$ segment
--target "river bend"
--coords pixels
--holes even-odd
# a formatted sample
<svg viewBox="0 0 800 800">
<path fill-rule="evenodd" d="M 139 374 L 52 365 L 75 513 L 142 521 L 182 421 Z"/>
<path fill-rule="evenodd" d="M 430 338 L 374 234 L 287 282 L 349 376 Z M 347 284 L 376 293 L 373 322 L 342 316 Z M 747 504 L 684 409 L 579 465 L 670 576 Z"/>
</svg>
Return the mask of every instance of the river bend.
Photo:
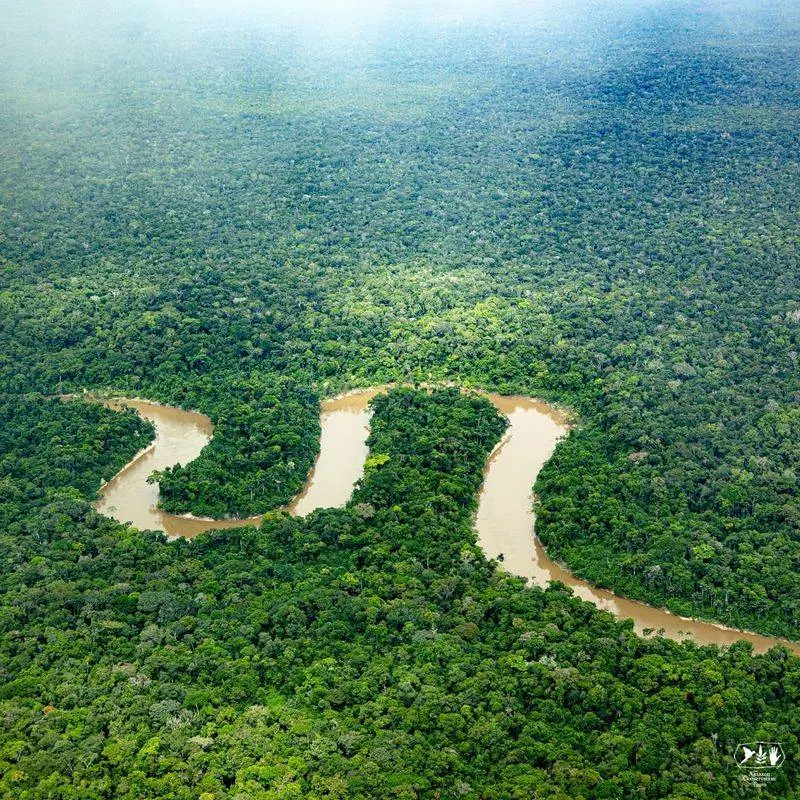
<svg viewBox="0 0 800 800">
<path fill-rule="evenodd" d="M 501 557 L 503 568 L 542 586 L 555 579 L 572 588 L 575 595 L 621 618 L 631 618 L 638 633 L 656 629 L 673 639 L 690 638 L 700 644 L 726 645 L 745 638 L 759 653 L 780 642 L 800 654 L 800 645 L 685 617 L 601 590 L 578 578 L 549 558 L 535 535 L 532 488 L 539 471 L 568 429 L 566 415 L 533 398 L 484 394 L 511 424 L 487 461 L 475 523 L 479 543 L 489 558 Z M 216 520 L 171 514 L 158 508 L 158 485 L 146 483 L 151 472 L 195 459 L 214 434 L 208 416 L 141 400 L 104 400 L 111 408 L 131 407 L 156 425 L 156 440 L 102 487 L 96 507 L 101 513 L 142 529 L 163 530 L 170 538 L 191 537 L 208 530 L 258 523 L 261 517 L 239 520 Z M 320 453 L 302 491 L 286 509 L 302 517 L 317 508 L 345 506 L 356 483 L 363 474 L 370 417 L 369 402 L 382 388 L 348 393 L 322 402 Z"/>
</svg>

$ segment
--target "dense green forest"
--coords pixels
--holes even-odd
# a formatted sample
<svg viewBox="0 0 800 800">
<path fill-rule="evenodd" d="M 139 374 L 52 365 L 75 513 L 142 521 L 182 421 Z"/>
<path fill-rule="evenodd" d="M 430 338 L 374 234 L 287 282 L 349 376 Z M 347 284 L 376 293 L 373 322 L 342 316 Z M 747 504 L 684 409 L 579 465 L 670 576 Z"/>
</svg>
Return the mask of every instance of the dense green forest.
<svg viewBox="0 0 800 800">
<path fill-rule="evenodd" d="M 537 531 L 550 553 L 593 582 L 650 604 L 800 640 L 800 213 L 800 8 L 795 2 L 591 2 L 547 12 L 511 4 L 506 15 L 435 17 L 412 3 L 364 22 L 255 15 L 248 4 L 193 15 L 192 5 L 132 3 L 115 14 L 92 0 L 66 14 L 56 0 L 35 0 L 6 8 L 0 34 L 0 516 L 4 527 L 1 784 L 8 797 L 557 797 L 738 797 L 743 788 L 729 755 L 737 740 L 781 740 L 791 758 L 765 794 L 794 792 L 799 669 L 781 650 L 753 659 L 741 645 L 726 653 L 637 637 L 556 587 L 542 593 L 492 569 L 476 549 L 467 521 L 485 457 L 502 425 L 475 399 L 401 392 L 377 403 L 372 448 L 391 458 L 367 476 L 348 510 L 317 513 L 306 522 L 275 515 L 259 530 L 228 531 L 173 545 L 95 515 L 92 494 L 153 432 L 136 417 L 45 398 L 86 388 L 131 394 L 201 410 L 214 420 L 215 438 L 197 461 L 159 474 L 168 509 L 216 516 L 257 514 L 286 502 L 299 489 L 318 450 L 320 397 L 357 386 L 433 380 L 543 397 L 573 409 L 577 426 L 539 475 Z"/>
<path fill-rule="evenodd" d="M 563 587 L 528 588 L 484 559 L 469 523 L 486 456 L 503 430 L 503 422 L 486 400 L 449 391 L 399 390 L 377 399 L 369 446 L 376 457 L 347 509 L 317 511 L 304 520 L 274 511 L 258 529 L 234 529 L 167 544 L 160 534 L 129 529 L 97 514 L 78 490 L 79 481 L 97 482 L 102 463 L 31 498 L 1 533 L 2 655 L 0 789 L 6 798 L 253 798 L 560 798 L 672 797 L 717 800 L 742 797 L 742 782 L 731 756 L 738 741 L 782 741 L 788 759 L 763 794 L 795 797 L 800 711 L 800 661 L 779 648 L 755 658 L 743 642 L 726 651 L 635 636 L 630 625 L 573 598 Z M 23 458 L 36 440 L 34 475 L 47 473 L 63 447 L 102 449 L 116 459 L 133 454 L 128 420 L 77 402 L 69 414 L 52 402 L 36 412 L 40 437 L 15 436 L 9 455 Z M 26 427 L 23 414 L 12 417 L 14 430 Z M 101 411 L 106 431 L 92 426 Z"/>
<path fill-rule="evenodd" d="M 130 411 L 114 412 L 99 405 L 39 398 L 11 397 L 0 397 L 0 419 L 4 420 L 0 432 L 0 522 L 11 525 L 23 509 L 40 504 L 50 491 L 68 487 L 76 488 L 82 496 L 93 496 L 103 480 L 109 480 L 139 450 L 149 444 L 154 435 L 153 426 Z"/>
<path fill-rule="evenodd" d="M 252 514 L 285 501 L 298 489 L 315 454 L 317 397 L 339 389 L 394 380 L 438 379 L 555 399 L 576 409 L 582 428 L 555 456 L 541 482 L 541 538 L 577 573 L 636 598 L 768 633 L 800 637 L 800 507 L 797 500 L 800 305 L 798 263 L 798 10 L 793 3 L 715 7 L 688 2 L 646 5 L 617 14 L 588 9 L 577 20 L 483 29 L 375 25 L 369 45 L 357 38 L 345 54 L 322 35 L 312 56 L 298 39 L 232 16 L 181 34 L 129 12 L 109 32 L 88 18 L 69 32 L 87 53 L 68 62 L 59 49 L 30 44 L 44 66 L 10 58 L 2 91 L 2 339 L 0 374 L 11 393 L 107 387 L 199 408 L 214 418 L 219 434 L 199 462 L 163 481 L 167 506 L 207 514 Z"/>
</svg>

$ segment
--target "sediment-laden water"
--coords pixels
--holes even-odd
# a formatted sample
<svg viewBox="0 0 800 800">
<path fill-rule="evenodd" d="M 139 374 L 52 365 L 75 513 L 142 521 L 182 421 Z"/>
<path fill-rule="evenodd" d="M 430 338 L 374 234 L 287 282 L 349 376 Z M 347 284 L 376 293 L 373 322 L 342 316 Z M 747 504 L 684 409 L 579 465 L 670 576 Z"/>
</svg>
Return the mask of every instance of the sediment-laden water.
<svg viewBox="0 0 800 800">
<path fill-rule="evenodd" d="M 484 394 L 510 422 L 504 437 L 488 458 L 476 516 L 477 539 L 488 557 L 501 559 L 502 567 L 543 587 L 555 579 L 570 587 L 576 595 L 621 618 L 631 618 L 638 632 L 662 630 L 669 638 L 690 638 L 699 643 L 725 645 L 743 639 L 750 641 L 757 652 L 764 652 L 779 641 L 800 653 L 800 645 L 693 619 L 686 619 L 643 603 L 628 600 L 582 581 L 549 558 L 535 535 L 532 487 L 543 464 L 551 457 L 559 439 L 568 432 L 567 415 L 533 398 Z M 147 477 L 155 470 L 193 460 L 210 440 L 214 429 L 209 419 L 201 414 L 138 400 L 106 400 L 111 407 L 129 406 L 154 423 L 158 434 L 153 444 L 137 456 L 102 488 L 97 505 L 98 511 L 139 528 L 163 530 L 171 537 L 192 537 L 204 531 L 259 523 L 260 516 L 244 520 L 211 520 L 171 514 L 158 508 L 158 485 L 147 483 Z M 286 509 L 302 516 L 320 507 L 344 507 L 363 472 L 367 451 L 371 399 L 384 388 L 372 388 L 322 402 L 320 455 L 301 492 Z"/>
</svg>

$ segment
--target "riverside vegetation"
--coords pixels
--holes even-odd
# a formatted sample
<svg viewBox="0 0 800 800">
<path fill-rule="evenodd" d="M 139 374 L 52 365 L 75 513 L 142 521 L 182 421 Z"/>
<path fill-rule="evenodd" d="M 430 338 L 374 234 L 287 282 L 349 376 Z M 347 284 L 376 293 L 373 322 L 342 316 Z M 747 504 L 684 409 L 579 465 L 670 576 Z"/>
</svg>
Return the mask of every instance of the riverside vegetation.
<svg viewBox="0 0 800 800">
<path fill-rule="evenodd" d="M 0 88 L 0 380 L 3 411 L 0 493 L 3 527 L 0 786 L 7 797 L 482 797 L 739 797 L 743 786 L 730 754 L 738 741 L 782 741 L 788 759 L 764 795 L 795 796 L 800 667 L 780 647 L 763 656 L 637 638 L 627 626 L 569 597 L 562 587 L 527 589 L 482 558 L 469 523 L 483 464 L 503 425 L 487 403 L 452 392 L 399 391 L 376 401 L 370 468 L 350 507 L 298 519 L 270 513 L 260 529 L 230 530 L 175 544 L 102 518 L 91 509 L 92 493 L 153 434 L 133 416 L 45 399 L 59 392 L 108 389 L 201 410 L 215 421 L 215 438 L 199 459 L 160 475 L 165 507 L 210 516 L 257 514 L 285 503 L 299 490 L 317 452 L 319 398 L 358 385 L 437 380 L 542 397 L 573 408 L 579 423 L 539 475 L 537 531 L 552 553 L 590 581 L 653 604 L 768 634 L 800 639 L 800 408 L 798 260 L 798 10 L 795 3 L 697 3 L 691 0 L 588 15 L 567 32 L 555 24 L 478 29 L 379 28 L 374 52 L 318 47 L 311 62 L 269 28 L 235 17 L 177 35 L 129 9 L 108 29 L 74 31 L 81 58 L 30 39 L 30 61 L 11 61 Z M 6 27 L 21 38 L 31 21 L 20 12 Z"/>
<path fill-rule="evenodd" d="M 742 781 L 730 757 L 738 740 L 783 741 L 788 761 L 766 793 L 789 795 L 796 780 L 799 662 L 780 647 L 755 658 L 744 642 L 726 650 L 637 637 L 630 625 L 573 598 L 561 587 L 533 589 L 484 560 L 469 521 L 486 457 L 503 430 L 503 421 L 485 399 L 444 392 L 399 390 L 377 399 L 369 443 L 373 457 L 348 508 L 317 511 L 304 520 L 281 512 L 269 513 L 260 528 L 235 528 L 167 544 L 161 535 L 124 527 L 96 513 L 72 480 L 33 498 L 3 527 L 3 666 L 8 678 L 0 691 L 4 723 L 2 792 L 7 796 L 77 798 L 273 798 L 470 797 L 493 798 L 740 797 Z M 129 418 L 79 403 L 69 411 L 85 424 L 64 424 L 63 406 L 41 403 L 37 414 L 62 431 L 60 444 L 45 440 L 23 470 L 29 480 L 48 470 L 62 448 L 104 449 L 111 462 L 89 466 L 85 480 L 97 480 L 134 453 Z"/>
</svg>

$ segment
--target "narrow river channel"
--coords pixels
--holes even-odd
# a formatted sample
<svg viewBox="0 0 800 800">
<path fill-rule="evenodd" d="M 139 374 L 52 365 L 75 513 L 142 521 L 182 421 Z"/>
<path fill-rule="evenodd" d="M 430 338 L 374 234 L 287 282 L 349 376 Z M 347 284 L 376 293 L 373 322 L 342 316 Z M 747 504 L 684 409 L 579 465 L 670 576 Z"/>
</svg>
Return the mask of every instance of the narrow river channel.
<svg viewBox="0 0 800 800">
<path fill-rule="evenodd" d="M 552 579 L 566 584 L 579 597 L 622 618 L 631 618 L 638 633 L 661 629 L 667 637 L 678 639 L 690 638 L 701 644 L 726 645 L 745 638 L 757 652 L 764 652 L 779 641 L 800 654 L 800 645 L 693 619 L 685 619 L 667 611 L 623 598 L 579 579 L 550 559 L 533 533 L 534 520 L 532 489 L 536 476 L 568 429 L 566 415 L 532 398 L 484 394 L 509 420 L 510 426 L 488 459 L 476 517 L 477 540 L 489 558 L 502 557 L 502 567 L 543 587 Z M 139 400 L 110 400 L 106 404 L 116 409 L 127 405 L 155 424 L 158 435 L 151 446 L 139 454 L 102 488 L 96 508 L 102 513 L 138 528 L 165 531 L 170 538 L 195 536 L 203 531 L 258 523 L 260 516 L 244 520 L 215 520 L 170 514 L 158 508 L 158 486 L 146 482 L 152 471 L 194 460 L 213 435 L 213 426 L 205 415 Z M 303 490 L 286 509 L 302 517 L 317 508 L 344 506 L 363 471 L 370 417 L 369 402 L 382 388 L 354 392 L 322 402 L 320 454 Z"/>
</svg>

